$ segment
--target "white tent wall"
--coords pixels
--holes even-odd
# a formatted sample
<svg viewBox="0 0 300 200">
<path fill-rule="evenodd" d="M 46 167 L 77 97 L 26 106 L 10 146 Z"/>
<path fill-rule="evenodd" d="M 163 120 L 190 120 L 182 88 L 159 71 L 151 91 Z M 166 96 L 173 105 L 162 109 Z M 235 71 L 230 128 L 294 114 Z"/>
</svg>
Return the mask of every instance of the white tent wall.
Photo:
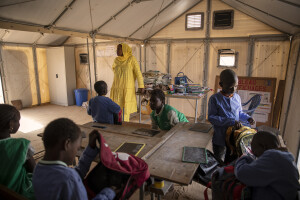
<svg viewBox="0 0 300 200">
<path fill-rule="evenodd" d="M 299 118 L 300 108 L 299 104 L 300 100 L 300 86 L 299 88 L 300 82 L 300 34 L 293 39 L 291 49 L 289 61 L 288 68 L 286 76 L 286 84 L 284 94 L 283 106 L 282 108 L 280 122 L 280 131 L 283 136 L 283 138 L 286 142 L 286 144 L 289 149 L 295 157 L 298 156 L 300 144 L 300 127 Z M 299 165 L 299 156 L 298 158 L 298 167 Z"/>
<path fill-rule="evenodd" d="M 203 43 L 189 43 L 183 42 L 185 43 L 176 42 L 171 44 L 170 67 L 170 72 L 173 78 L 180 72 L 183 72 L 187 76 L 196 83 L 202 83 L 203 77 L 203 60 L 204 50 Z M 196 105 L 195 100 L 182 99 L 178 99 L 170 98 L 170 105 L 171 105 L 187 116 L 194 117 L 195 115 L 195 107 Z M 200 106 L 200 102 L 198 105 L 198 112 L 197 116 L 199 116 L 201 111 Z"/>
<path fill-rule="evenodd" d="M 6 46 L 2 46 L 3 71 L 3 75 L 5 78 L 7 93 L 8 104 L 13 100 L 21 100 L 24 107 L 26 107 L 38 104 L 37 92 L 36 85 L 36 81 L 34 65 L 33 54 L 32 48 L 28 47 Z"/>
<path fill-rule="evenodd" d="M 90 76 L 90 72 L 89 67 L 91 68 L 94 66 L 93 63 L 93 57 L 91 53 L 92 51 L 92 47 L 93 46 L 89 45 L 89 64 L 81 64 L 80 61 L 80 54 L 86 54 L 88 53 L 87 48 L 86 46 L 76 47 L 75 50 L 75 61 L 76 79 L 76 88 L 85 88 L 89 90 L 88 97 L 89 98 L 91 98 L 91 95 L 90 90 L 91 92 L 90 83 L 90 79 L 94 81 L 94 75 L 93 78 L 91 74 L 91 78 Z M 93 84 L 92 87 L 93 89 Z"/>
<path fill-rule="evenodd" d="M 252 68 L 250 72 L 250 76 L 257 77 L 270 77 L 277 78 L 276 88 L 275 92 L 277 92 L 278 85 L 280 80 L 285 80 L 287 66 L 288 58 L 290 43 L 289 41 L 259 41 L 254 43 L 254 55 L 253 64 Z M 276 93 L 275 96 L 276 98 Z"/>
<path fill-rule="evenodd" d="M 44 48 L 36 48 L 36 54 L 38 73 L 39 89 L 40 93 L 41 103 L 46 103 L 50 102 L 49 86 L 48 81 L 48 75 L 47 64 L 46 53 L 46 49 Z"/>
<path fill-rule="evenodd" d="M 152 39 L 172 39 L 195 38 L 205 38 L 205 34 L 207 26 L 207 0 L 204 0 L 198 4 L 177 19 L 166 27 L 150 38 Z M 212 22 L 213 18 L 213 11 L 222 10 L 234 10 L 234 24 L 232 29 L 216 30 L 210 25 L 210 37 L 222 37 L 220 38 L 229 37 L 240 37 L 254 35 L 263 35 L 278 34 L 282 34 L 281 32 L 237 10 L 218 0 L 211 0 L 211 6 L 210 23 Z M 204 25 L 203 29 L 196 31 L 185 31 L 185 15 L 188 13 L 192 13 L 194 12 L 204 12 Z"/>
<path fill-rule="evenodd" d="M 207 86 L 214 89 L 215 83 L 215 78 L 224 68 L 217 68 L 218 49 L 233 49 L 238 52 L 237 61 L 237 68 L 233 68 L 239 76 L 247 76 L 272 77 L 277 78 L 277 88 L 279 80 L 285 80 L 285 75 L 286 65 L 288 58 L 289 43 L 287 35 L 277 41 L 272 36 L 282 35 L 282 33 L 271 27 L 237 10 L 218 0 L 210 0 L 210 28 L 207 34 L 207 5 L 208 1 L 204 0 L 185 13 L 151 38 L 149 42 L 150 46 L 160 42 L 165 46 L 170 43 L 171 54 L 170 57 L 170 72 L 174 78 L 179 71 L 180 65 L 186 64 L 184 73 L 196 83 L 203 84 L 205 80 L 204 79 L 205 64 L 207 63 Z M 217 30 L 212 28 L 213 12 L 219 10 L 234 10 L 234 24 L 232 29 Z M 203 29 L 196 31 L 185 31 L 185 14 L 196 12 L 204 12 L 204 25 Z M 188 100 L 171 99 L 170 104 L 188 116 L 194 117 L 194 109 L 195 103 L 191 101 L 183 103 Z M 207 61 L 205 61 L 205 43 L 207 40 L 209 52 Z M 192 51 L 198 49 L 195 58 L 190 58 Z M 201 106 L 207 111 L 207 102 L 203 101 Z M 161 67 L 157 67 L 158 70 L 164 71 L 165 69 Z M 184 63 L 189 59 L 192 59 L 188 63 Z M 153 58 L 147 57 L 146 60 L 150 60 Z M 207 99 L 213 94 L 211 92 Z M 159 54 L 160 57 L 166 57 L 160 54 Z M 167 50 L 164 54 L 167 55 Z M 151 54 L 146 55 L 151 57 Z"/>
<path fill-rule="evenodd" d="M 145 46 L 146 50 L 146 71 L 152 70 L 156 71 L 157 70 L 163 73 L 168 73 L 169 71 L 167 63 L 167 44 L 151 44 Z M 142 71 L 145 71 L 145 68 L 143 68 Z"/>
<path fill-rule="evenodd" d="M 96 73 L 94 66 L 94 60 L 92 44 L 89 44 L 89 58 L 91 74 L 91 80 L 93 97 L 97 95 L 94 89 L 94 85 L 95 81 L 97 81 L 102 80 L 106 82 L 108 86 L 108 93 L 106 96 L 110 97 L 110 92 L 113 81 L 113 76 L 114 78 L 112 67 L 114 60 L 116 56 L 116 48 L 119 43 L 113 42 L 108 42 L 104 43 L 97 43 L 95 47 L 96 63 Z M 79 55 L 83 53 L 88 54 L 86 45 L 81 45 L 75 48 L 76 72 L 76 78 L 77 88 L 86 88 L 90 90 L 90 83 L 89 64 L 80 64 L 80 60 Z M 132 53 L 136 58 L 139 64 L 141 63 L 140 58 L 140 46 L 135 44 L 128 44 L 132 49 Z M 89 94 L 89 100 L 91 97 L 90 92 Z M 96 80 L 95 79 L 95 73 L 96 75 Z"/>
</svg>

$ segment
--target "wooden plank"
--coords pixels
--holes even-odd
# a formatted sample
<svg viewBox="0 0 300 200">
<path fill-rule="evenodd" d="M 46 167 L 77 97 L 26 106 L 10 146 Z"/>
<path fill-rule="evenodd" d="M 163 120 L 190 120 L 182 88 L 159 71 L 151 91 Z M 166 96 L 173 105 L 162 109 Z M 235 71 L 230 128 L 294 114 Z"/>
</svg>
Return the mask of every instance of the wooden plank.
<svg viewBox="0 0 300 200">
<path fill-rule="evenodd" d="M 190 131 L 189 128 L 195 123 L 182 123 L 175 126 L 172 130 L 174 133 L 165 143 L 150 156 L 145 160 L 148 164 L 151 176 L 184 185 L 187 185 L 191 183 L 193 176 L 199 165 L 195 163 L 185 163 L 181 161 L 182 157 L 183 147 L 185 146 L 204 147 L 204 149 L 212 138 L 212 129 L 209 133 L 205 133 Z"/>
<path fill-rule="evenodd" d="M 81 125 L 81 127 L 84 127 L 98 130 L 102 133 L 103 132 L 108 132 L 121 134 L 135 136 L 135 137 L 148 138 L 150 136 L 145 136 L 133 133 L 136 130 L 141 128 L 150 129 L 151 129 L 151 125 L 150 124 L 146 124 L 127 122 L 121 122 L 123 123 L 122 125 L 104 124 L 94 122 L 91 122 Z M 166 134 L 168 132 L 164 130 L 158 130 L 161 132 L 152 137 L 150 137 L 151 138 L 155 137 L 156 138 L 160 138 Z M 107 128 L 101 129 L 103 128 L 92 127 L 95 126 L 103 126 Z"/>
<path fill-rule="evenodd" d="M 169 135 L 172 135 L 172 131 L 168 131 L 170 132 L 160 130 L 160 133 L 152 137 L 135 134 L 133 133 L 136 129 L 143 128 L 151 128 L 151 125 L 147 124 L 124 122 L 122 126 L 118 125 L 108 124 L 103 124 L 92 122 L 80 126 L 81 130 L 87 134 L 95 129 L 99 131 L 102 135 L 106 141 L 112 151 L 113 151 L 118 147 L 124 142 L 128 142 L 145 143 L 146 145 L 138 155 L 138 157 L 143 157 L 150 152 L 159 147 L 158 145 L 163 141 L 169 138 Z M 88 136 L 82 139 L 82 147 L 86 147 L 88 144 Z M 96 125 L 106 126 L 107 128 L 103 129 L 94 127 L 91 126 Z"/>
<path fill-rule="evenodd" d="M 128 135 L 121 133 L 112 132 L 108 131 L 100 131 L 101 134 L 112 151 L 113 151 L 118 147 L 124 142 L 126 142 L 145 143 L 146 145 L 145 146 L 138 155 L 138 157 L 142 157 L 154 147 L 161 141 L 161 138 L 155 137 L 147 137 L 149 138 L 137 136 L 129 134 Z M 88 144 L 88 137 L 82 139 L 82 143 L 81 146 L 85 148 Z M 95 129 L 81 126 L 81 130 L 86 132 L 87 133 L 88 133 Z"/>
<path fill-rule="evenodd" d="M 284 96 L 285 84 L 286 80 L 280 80 L 275 101 L 273 114 L 272 123 L 272 127 L 277 128 L 278 130 L 279 126 L 279 122 L 281 111 Z"/>
</svg>

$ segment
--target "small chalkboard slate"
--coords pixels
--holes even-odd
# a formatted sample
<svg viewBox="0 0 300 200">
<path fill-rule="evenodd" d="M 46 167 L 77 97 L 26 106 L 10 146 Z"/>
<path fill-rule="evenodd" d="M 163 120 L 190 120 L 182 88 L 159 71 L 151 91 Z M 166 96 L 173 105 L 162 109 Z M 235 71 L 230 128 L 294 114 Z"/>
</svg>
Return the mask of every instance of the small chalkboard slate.
<svg viewBox="0 0 300 200">
<path fill-rule="evenodd" d="M 211 124 L 203 123 L 197 123 L 193 125 L 189 130 L 199 132 L 208 133 L 212 127 L 212 126 Z"/>
<path fill-rule="evenodd" d="M 138 129 L 132 132 L 135 134 L 141 135 L 148 136 L 152 137 L 157 134 L 161 132 L 160 131 L 151 129 L 139 128 L 141 129 Z"/>
<path fill-rule="evenodd" d="M 205 148 L 193 147 L 185 147 L 187 146 L 183 147 L 183 151 L 182 160 L 183 162 L 198 163 L 202 163 L 206 164 L 207 162 L 207 155 L 206 150 Z"/>
<path fill-rule="evenodd" d="M 137 156 L 144 147 L 146 145 L 143 143 L 137 143 L 125 142 L 121 144 L 115 151 L 116 152 L 123 152 L 129 154 L 131 154 Z"/>
</svg>

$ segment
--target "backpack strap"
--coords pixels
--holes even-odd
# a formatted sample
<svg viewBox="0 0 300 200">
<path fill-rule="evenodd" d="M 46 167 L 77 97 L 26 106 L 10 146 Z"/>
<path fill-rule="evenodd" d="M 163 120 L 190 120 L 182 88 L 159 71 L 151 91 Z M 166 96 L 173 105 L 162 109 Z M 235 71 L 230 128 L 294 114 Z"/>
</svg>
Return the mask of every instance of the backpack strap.
<svg viewBox="0 0 300 200">
<path fill-rule="evenodd" d="M 204 198 L 205 200 L 209 200 L 208 195 L 208 188 L 211 188 L 211 181 L 209 182 L 208 183 L 205 190 L 204 191 Z"/>
</svg>

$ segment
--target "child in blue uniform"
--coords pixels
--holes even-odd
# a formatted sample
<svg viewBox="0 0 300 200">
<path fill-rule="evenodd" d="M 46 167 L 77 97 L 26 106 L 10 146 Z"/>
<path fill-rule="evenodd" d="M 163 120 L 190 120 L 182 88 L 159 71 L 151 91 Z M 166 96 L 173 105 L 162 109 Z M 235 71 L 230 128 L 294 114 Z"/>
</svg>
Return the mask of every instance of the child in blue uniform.
<svg viewBox="0 0 300 200">
<path fill-rule="evenodd" d="M 177 123 L 182 122 L 190 122 L 186 119 L 185 115 L 174 108 L 172 106 L 165 104 L 165 96 L 162 90 L 158 89 L 156 89 L 151 92 L 150 105 L 151 109 L 153 110 L 151 114 L 150 115 L 152 123 L 152 128 L 157 130 L 158 126 L 161 130 L 169 130 L 177 124 Z"/>
<path fill-rule="evenodd" d="M 99 153 L 99 150 L 96 145 L 96 140 L 99 134 L 96 130 L 92 131 L 89 135 L 89 144 L 80 158 L 78 166 L 71 168 L 67 166 L 72 164 L 75 158 L 77 152 L 81 145 L 81 132 L 78 126 L 71 120 L 65 118 L 61 118 L 53 121 L 48 124 L 44 131 L 43 137 L 43 141 L 45 148 L 45 156 L 36 166 L 33 176 L 33 184 L 35 195 L 37 200 L 55 200 L 59 199 L 66 200 L 88 200 L 87 192 L 83 184 L 82 180 L 86 175 L 90 168 L 91 163 Z M 92 200 L 113 200 L 115 197 L 115 191 L 111 188 L 105 188 Z"/>
<path fill-rule="evenodd" d="M 111 124 L 117 123 L 117 118 L 118 114 L 120 111 L 120 106 L 114 102 L 109 98 L 104 96 L 107 94 L 107 86 L 106 82 L 102 81 L 98 81 L 94 84 L 94 88 L 98 95 L 99 96 L 93 97 L 95 98 L 90 99 L 88 109 L 88 115 L 92 115 L 93 119 L 95 122 Z"/>
<path fill-rule="evenodd" d="M 247 186 L 252 188 L 252 200 L 295 200 L 297 195 L 297 191 L 300 190 L 299 181 L 299 173 L 292 154 L 287 151 L 287 149 L 280 147 L 277 137 L 272 133 L 264 131 L 260 131 L 254 135 L 251 145 L 252 152 L 258 158 L 254 160 L 249 156 L 246 155 L 237 160 L 235 167 L 235 174 L 238 179 Z"/>
<path fill-rule="evenodd" d="M 225 154 L 229 155 L 229 150 L 226 151 L 225 139 L 226 137 L 226 131 L 228 127 L 233 126 L 237 129 L 241 128 L 241 121 L 247 121 L 251 124 L 254 124 L 256 122 L 250 116 L 242 112 L 241 100 L 239 94 L 235 93 L 237 88 L 238 82 L 238 78 L 234 71 L 230 69 L 226 69 L 221 72 L 219 85 L 221 86 L 222 90 L 215 94 L 210 97 L 208 107 L 208 119 L 212 124 L 214 129 L 214 133 L 212 141 L 214 155 L 218 158 L 224 161 Z"/>
</svg>

